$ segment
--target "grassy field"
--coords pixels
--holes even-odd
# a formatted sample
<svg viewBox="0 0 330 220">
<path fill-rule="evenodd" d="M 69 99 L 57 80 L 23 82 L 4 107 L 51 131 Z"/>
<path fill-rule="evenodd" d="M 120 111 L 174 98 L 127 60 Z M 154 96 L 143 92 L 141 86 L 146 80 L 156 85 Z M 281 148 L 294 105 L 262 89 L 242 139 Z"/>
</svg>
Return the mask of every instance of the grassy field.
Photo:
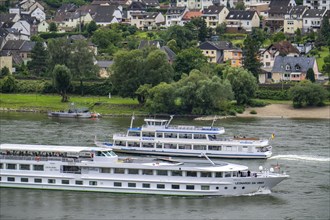
<svg viewBox="0 0 330 220">
<path fill-rule="evenodd" d="M 103 114 L 115 115 L 128 114 L 132 114 L 133 112 L 136 114 L 147 114 L 139 105 L 137 100 L 130 99 L 126 98 L 112 97 L 98 97 L 88 96 L 84 97 L 78 96 L 70 96 L 70 102 L 68 103 L 62 103 L 59 95 L 21 94 L 4 94 L 0 93 L 0 108 L 5 109 L 17 110 L 26 111 L 37 111 L 44 112 L 58 110 L 66 110 L 70 107 L 70 103 L 75 103 L 75 107 L 87 107 L 96 112 Z"/>
<path fill-rule="evenodd" d="M 321 56 L 315 56 L 315 58 L 316 58 L 319 71 L 322 72 L 322 68 L 324 64 L 324 58 L 329 55 L 330 51 L 329 51 L 328 47 L 323 47 L 322 46 L 321 51 L 318 51 L 320 55 Z"/>
</svg>

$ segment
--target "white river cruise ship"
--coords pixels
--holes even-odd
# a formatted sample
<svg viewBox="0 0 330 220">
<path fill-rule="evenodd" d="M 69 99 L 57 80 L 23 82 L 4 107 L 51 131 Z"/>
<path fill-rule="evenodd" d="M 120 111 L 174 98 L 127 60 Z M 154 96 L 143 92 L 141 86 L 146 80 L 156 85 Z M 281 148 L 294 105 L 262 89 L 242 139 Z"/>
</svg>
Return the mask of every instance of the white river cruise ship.
<svg viewBox="0 0 330 220">
<path fill-rule="evenodd" d="M 0 187 L 7 187 L 46 189 L 69 190 L 103 192 L 155 194 L 170 195 L 195 196 L 226 196 L 250 194 L 261 192 L 269 192 L 276 185 L 290 176 L 277 172 L 272 168 L 266 170 L 260 167 L 258 172 L 251 171 L 245 166 L 222 162 L 217 164 L 204 155 L 209 161 L 200 164 L 174 161 L 169 158 L 157 159 L 130 158 L 120 159 L 110 148 L 94 147 L 60 146 L 10 144 L 0 144 Z"/>
<path fill-rule="evenodd" d="M 173 117 L 172 115 L 170 120 L 154 119 L 144 119 L 145 123 L 142 127 L 132 127 L 134 116 L 132 118 L 131 125 L 126 134 L 114 134 L 111 142 L 101 142 L 95 141 L 96 146 L 107 146 L 112 148 L 115 152 L 153 155 L 174 156 L 184 156 L 195 157 L 206 153 L 208 157 L 221 158 L 259 158 L 263 159 L 268 158 L 272 155 L 272 147 L 270 146 L 269 139 L 250 138 L 243 136 L 235 136 L 231 138 L 221 136 L 225 133 L 224 127 L 218 127 L 180 126 L 175 126 L 169 125 Z"/>
</svg>

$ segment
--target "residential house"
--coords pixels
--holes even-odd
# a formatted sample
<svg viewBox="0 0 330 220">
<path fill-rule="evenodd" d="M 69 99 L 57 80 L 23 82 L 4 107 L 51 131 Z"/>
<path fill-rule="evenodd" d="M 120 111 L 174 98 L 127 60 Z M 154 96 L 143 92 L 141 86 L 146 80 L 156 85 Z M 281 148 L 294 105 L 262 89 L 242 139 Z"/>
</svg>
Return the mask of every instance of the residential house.
<svg viewBox="0 0 330 220">
<path fill-rule="evenodd" d="M 20 34 L 16 29 L 8 28 L 0 28 L 0 51 L 1 51 L 3 47 L 6 43 L 7 41 L 12 40 L 19 40 L 20 38 Z"/>
<path fill-rule="evenodd" d="M 325 9 L 330 10 L 330 1 L 328 0 L 303 0 L 303 5 L 309 7 L 311 9 Z"/>
<path fill-rule="evenodd" d="M 291 6 L 296 6 L 296 4 L 294 0 L 272 0 L 269 5 L 268 18 L 266 18 L 266 25 L 272 32 L 281 30 L 284 26 L 284 19 L 285 15 L 289 13 L 290 7 Z"/>
<path fill-rule="evenodd" d="M 160 8 L 160 5 L 158 0 L 137 0 L 140 1 L 148 7 L 146 8 Z"/>
<path fill-rule="evenodd" d="M 139 13 L 132 13 L 131 15 L 131 19 L 130 24 L 135 26 L 140 29 L 147 29 L 149 30 L 154 29 L 158 27 L 165 22 L 165 17 L 159 12 L 143 12 Z"/>
<path fill-rule="evenodd" d="M 49 25 L 48 21 L 44 20 L 45 21 L 40 22 L 38 25 L 37 31 L 38 33 L 45 32 L 49 32 Z"/>
<path fill-rule="evenodd" d="M 123 17 L 121 7 L 120 7 L 113 5 L 105 6 L 101 5 L 97 7 L 95 15 L 93 16 L 93 20 L 95 21 L 97 25 L 105 26 L 109 24 L 118 23 L 120 23 L 121 22 Z"/>
<path fill-rule="evenodd" d="M 20 20 L 20 16 L 19 14 L 11 13 L 0 13 L 0 27 L 3 27 L 4 24 L 9 23 L 14 23 Z"/>
<path fill-rule="evenodd" d="M 213 5 L 214 6 L 209 6 L 209 7 L 203 10 L 203 12 L 202 16 L 204 19 L 206 23 L 207 27 L 214 28 L 215 28 L 219 25 L 226 22 L 226 17 L 229 13 L 229 11 L 225 6 L 221 6 Z"/>
<path fill-rule="evenodd" d="M 31 26 L 27 21 L 23 20 L 18 20 L 17 22 L 13 22 L 3 23 L 1 27 L 9 29 L 8 28 L 17 30 L 19 34 L 19 39 L 25 40 L 29 40 L 31 35 Z"/>
<path fill-rule="evenodd" d="M 139 1 L 134 1 L 127 7 L 126 12 L 127 10 L 127 19 L 131 19 L 131 15 L 132 13 L 137 14 L 144 12 L 146 12 L 147 8 L 147 6 L 143 3 Z"/>
<path fill-rule="evenodd" d="M 159 49 L 160 49 L 161 45 L 160 47 L 160 42 L 156 40 L 152 41 L 145 40 L 141 40 L 140 45 L 139 43 L 138 49 L 142 49 L 146 47 L 155 47 Z"/>
<path fill-rule="evenodd" d="M 96 45 L 89 41 L 87 41 L 87 38 L 80 34 L 76 34 L 78 35 L 72 35 L 68 37 L 68 39 L 70 42 L 70 44 L 74 43 L 76 41 L 86 41 L 90 52 L 91 52 L 96 56 L 98 53 L 98 49 Z"/>
<path fill-rule="evenodd" d="M 99 77 L 104 78 L 109 78 L 110 74 L 111 76 L 110 69 L 110 68 L 113 63 L 113 61 L 111 60 L 103 60 L 101 61 L 102 60 L 98 61 L 97 60 L 96 64 L 99 68 Z"/>
<path fill-rule="evenodd" d="M 21 63 L 27 64 L 27 62 L 31 60 L 31 52 L 34 47 L 35 43 L 35 42 L 28 41 L 26 40 L 8 40 L 2 49 L 4 52 L 5 53 L 10 53 L 13 57 L 13 64 L 17 64 L 18 65 L 23 64 Z"/>
<path fill-rule="evenodd" d="M 264 18 L 268 18 L 269 4 L 270 3 L 265 2 L 261 2 L 259 3 L 255 3 L 251 4 L 248 6 L 246 6 L 246 10 L 255 11 L 257 11 L 259 15 L 263 17 Z"/>
<path fill-rule="evenodd" d="M 0 70 L 1 72 L 2 68 L 7 67 L 9 70 L 11 74 L 13 71 L 12 55 L 11 57 L 10 53 L 4 51 L 0 51 Z"/>
<path fill-rule="evenodd" d="M 202 10 L 209 7 L 213 5 L 213 1 L 211 0 L 176 0 L 176 6 L 179 7 L 185 7 L 189 9 L 190 10 Z"/>
<path fill-rule="evenodd" d="M 297 48 L 301 55 L 302 54 L 307 54 L 312 50 L 314 46 L 312 42 L 307 42 L 304 44 L 292 44 L 293 46 Z"/>
<path fill-rule="evenodd" d="M 313 69 L 315 75 L 315 79 L 318 79 L 319 74 L 318 69 L 317 63 L 315 57 L 292 57 L 284 56 L 286 57 L 278 56 L 277 56 L 275 60 L 274 65 L 271 72 L 272 74 L 272 79 L 274 82 L 289 81 L 300 81 L 305 79 L 308 69 Z"/>
<path fill-rule="evenodd" d="M 262 69 L 266 71 L 270 72 L 273 67 L 275 60 L 277 56 L 283 56 L 298 57 L 300 54 L 299 50 L 290 43 L 291 42 L 285 41 L 280 41 L 282 42 L 274 43 L 269 46 L 262 52 L 260 56 L 260 60 L 263 65 L 262 64 Z"/>
<path fill-rule="evenodd" d="M 224 61 L 225 63 L 228 59 L 230 62 L 230 66 L 235 67 L 241 67 L 243 64 L 243 53 L 241 49 L 226 49 L 228 50 L 224 50 Z"/>
<path fill-rule="evenodd" d="M 200 48 L 202 52 L 207 58 L 209 63 L 222 63 L 224 60 L 224 51 L 227 50 L 231 49 L 233 48 L 231 43 L 230 42 L 222 41 L 207 41 L 205 42 L 204 42 L 199 45 L 199 50 Z"/>
<path fill-rule="evenodd" d="M 173 7 L 168 9 L 166 14 L 165 17 L 166 22 L 165 26 L 169 27 L 175 25 L 183 25 L 182 19 L 184 15 L 188 10 L 187 7 Z"/>
<path fill-rule="evenodd" d="M 39 8 L 43 11 L 44 11 L 44 7 L 38 2 L 35 0 L 24 0 L 20 2 L 19 5 L 18 5 L 21 11 L 21 13 L 24 12 L 28 14 L 29 14 L 33 11 L 35 10 L 33 9 Z"/>
<path fill-rule="evenodd" d="M 307 9 L 303 15 L 302 17 L 303 19 L 302 26 L 303 32 L 316 31 L 317 31 L 320 29 L 322 22 L 323 18 L 326 17 L 327 10 L 325 9 Z"/>
<path fill-rule="evenodd" d="M 300 29 L 302 32 L 303 24 L 303 15 L 307 9 L 307 7 L 303 6 L 291 6 L 289 12 L 284 17 L 284 27 L 283 32 L 289 34 L 294 34 L 297 29 Z"/>
<path fill-rule="evenodd" d="M 258 13 L 255 11 L 246 11 L 236 10 L 232 10 L 231 12 L 230 10 L 226 18 L 226 22 L 227 28 L 231 31 L 241 31 L 242 29 L 246 31 L 251 32 L 252 28 L 259 27 L 260 25 L 260 19 Z"/>
<path fill-rule="evenodd" d="M 192 11 L 187 11 L 184 15 L 182 19 L 182 23 L 184 24 L 190 21 L 192 20 L 190 19 L 196 18 L 200 18 L 202 16 L 202 12 L 198 10 L 190 10 Z"/>
</svg>

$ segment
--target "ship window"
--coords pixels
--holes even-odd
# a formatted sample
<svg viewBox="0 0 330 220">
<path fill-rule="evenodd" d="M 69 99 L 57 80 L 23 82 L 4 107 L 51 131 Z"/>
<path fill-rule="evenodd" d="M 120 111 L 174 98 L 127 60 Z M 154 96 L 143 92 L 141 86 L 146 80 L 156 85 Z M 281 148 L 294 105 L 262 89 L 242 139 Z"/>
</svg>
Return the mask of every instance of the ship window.
<svg viewBox="0 0 330 220">
<path fill-rule="evenodd" d="M 122 183 L 120 182 L 114 182 L 114 186 L 117 187 L 121 187 L 122 185 Z"/>
<path fill-rule="evenodd" d="M 221 172 L 216 172 L 215 175 L 216 178 L 222 178 L 223 177 L 223 173 Z"/>
<path fill-rule="evenodd" d="M 189 190 L 194 190 L 194 185 L 186 185 L 186 189 Z"/>
<path fill-rule="evenodd" d="M 28 164 L 20 164 L 19 167 L 20 170 L 30 170 L 30 165 Z"/>
<path fill-rule="evenodd" d="M 96 186 L 97 185 L 97 181 L 89 181 L 89 185 L 92 186 Z"/>
<path fill-rule="evenodd" d="M 179 149 L 186 150 L 191 150 L 192 149 L 191 145 L 188 145 L 184 144 L 186 145 L 180 144 L 179 147 Z"/>
<path fill-rule="evenodd" d="M 114 173 L 117 174 L 124 174 L 125 173 L 125 169 L 123 168 L 114 168 Z"/>
<path fill-rule="evenodd" d="M 174 184 L 172 185 L 172 189 L 180 189 L 180 185 Z"/>
<path fill-rule="evenodd" d="M 136 183 L 128 183 L 128 187 L 136 187 Z"/>
<path fill-rule="evenodd" d="M 220 151 L 221 150 L 221 146 L 208 146 L 208 149 L 211 150 Z"/>
<path fill-rule="evenodd" d="M 179 137 L 179 138 L 190 139 L 192 139 L 192 134 L 181 134 L 180 132 Z"/>
<path fill-rule="evenodd" d="M 62 182 L 61 180 L 62 184 L 69 184 L 69 180 L 62 180 Z"/>
<path fill-rule="evenodd" d="M 3 163 L 0 163 L 0 169 L 3 169 Z"/>
<path fill-rule="evenodd" d="M 210 172 L 201 172 L 200 175 L 202 177 L 212 177 L 212 173 Z"/>
<path fill-rule="evenodd" d="M 42 183 L 42 179 L 39 178 L 35 178 L 34 181 L 36 183 Z"/>
<path fill-rule="evenodd" d="M 150 184 L 148 183 L 143 183 L 142 186 L 144 188 L 150 188 Z"/>
<path fill-rule="evenodd" d="M 223 188 L 227 190 L 228 188 L 229 187 L 225 187 Z"/>
<path fill-rule="evenodd" d="M 244 185 L 242 188 L 243 189 L 245 189 Z"/>
<path fill-rule="evenodd" d="M 163 176 L 167 176 L 168 174 L 167 175 L 167 170 L 157 170 L 157 175 Z"/>
<path fill-rule="evenodd" d="M 225 177 L 231 177 L 231 172 L 225 172 Z"/>
<path fill-rule="evenodd" d="M 80 174 L 81 172 L 80 167 L 78 166 L 63 166 L 63 173 L 71 173 Z"/>
<path fill-rule="evenodd" d="M 166 139 L 167 138 L 177 138 L 177 134 L 173 133 L 164 133 Z"/>
<path fill-rule="evenodd" d="M 100 171 L 102 173 L 111 173 L 111 168 L 101 168 Z"/>
<path fill-rule="evenodd" d="M 21 182 L 28 182 L 28 178 L 21 178 Z"/>
<path fill-rule="evenodd" d="M 83 181 L 80 180 L 76 180 L 75 183 L 77 185 L 83 185 Z"/>
<path fill-rule="evenodd" d="M 233 189 L 236 189 L 236 187 L 233 187 Z"/>
<path fill-rule="evenodd" d="M 173 173 L 170 175 L 175 176 L 182 176 L 182 171 L 176 171 L 174 170 L 170 173 Z"/>
<path fill-rule="evenodd" d="M 157 188 L 160 189 L 165 189 L 165 184 L 157 184 Z"/>
<path fill-rule="evenodd" d="M 161 143 L 157 143 L 156 146 L 156 148 L 162 148 L 162 144 Z"/>
<path fill-rule="evenodd" d="M 206 135 L 202 134 L 195 134 L 194 137 L 194 139 L 206 139 Z"/>
<path fill-rule="evenodd" d="M 195 171 L 187 171 L 186 176 L 193 177 L 197 177 L 197 172 Z"/>
<path fill-rule="evenodd" d="M 16 169 L 16 164 L 7 164 L 7 167 L 5 168 L 10 169 Z"/>
<path fill-rule="evenodd" d="M 237 177 L 237 171 L 233 171 L 233 177 Z"/>
<path fill-rule="evenodd" d="M 51 184 L 55 184 L 56 180 L 54 179 L 48 179 L 48 183 Z"/>
<path fill-rule="evenodd" d="M 154 148 L 154 144 L 152 143 L 142 143 L 142 147 L 149 148 Z"/>
<path fill-rule="evenodd" d="M 210 190 L 210 186 L 206 185 L 202 185 L 201 188 L 201 190 Z"/>
<path fill-rule="evenodd" d="M 155 135 L 159 138 L 162 138 L 163 136 L 163 134 L 162 133 L 158 133 Z"/>
<path fill-rule="evenodd" d="M 7 177 L 7 181 L 12 182 L 16 181 L 15 180 L 15 178 L 13 177 Z"/>
<path fill-rule="evenodd" d="M 194 150 L 206 150 L 206 146 L 199 145 L 195 145 L 194 148 Z"/>
<path fill-rule="evenodd" d="M 44 166 L 42 165 L 33 165 L 33 170 L 38 171 L 43 171 L 44 170 Z"/>
<path fill-rule="evenodd" d="M 153 170 L 142 170 L 142 175 L 153 175 Z"/>
<path fill-rule="evenodd" d="M 149 133 L 142 133 L 142 136 L 145 137 L 153 137 L 156 135 L 153 133 L 147 132 Z"/>
<path fill-rule="evenodd" d="M 128 169 L 128 174 L 139 174 L 139 170 L 137 169 Z"/>
</svg>

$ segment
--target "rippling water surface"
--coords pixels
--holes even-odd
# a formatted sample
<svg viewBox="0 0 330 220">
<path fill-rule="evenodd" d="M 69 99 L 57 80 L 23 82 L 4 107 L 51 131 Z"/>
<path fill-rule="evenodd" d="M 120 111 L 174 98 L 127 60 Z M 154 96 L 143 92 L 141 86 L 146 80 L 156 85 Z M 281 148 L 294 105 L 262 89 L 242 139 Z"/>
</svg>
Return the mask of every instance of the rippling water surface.
<svg viewBox="0 0 330 220">
<path fill-rule="evenodd" d="M 248 119 L 230 118 L 216 121 L 215 126 L 223 126 L 226 130 L 225 136 L 242 135 L 268 138 L 273 132 L 276 136 L 272 143 L 273 149 L 273 157 L 267 160 L 225 160 L 246 165 L 256 170 L 261 165 L 265 167 L 277 164 L 290 175 L 290 179 L 284 181 L 275 187 L 271 194 L 262 195 L 231 197 L 180 197 L 118 194 L 106 193 L 91 193 L 64 191 L 55 191 L 16 189 L 0 189 L 0 219 L 330 219 L 330 120 Z M 98 140 L 107 140 L 112 133 L 125 132 L 130 123 L 130 117 L 101 118 L 97 120 L 51 119 L 44 115 L 28 113 L 2 113 L 0 120 L 0 143 L 9 143 L 76 145 L 92 146 L 96 135 Z M 174 118 L 173 124 L 186 124 L 210 126 L 211 122 L 200 121 L 184 118 Z M 137 126 L 141 126 L 144 118 L 138 118 L 133 122 Z"/>
</svg>

